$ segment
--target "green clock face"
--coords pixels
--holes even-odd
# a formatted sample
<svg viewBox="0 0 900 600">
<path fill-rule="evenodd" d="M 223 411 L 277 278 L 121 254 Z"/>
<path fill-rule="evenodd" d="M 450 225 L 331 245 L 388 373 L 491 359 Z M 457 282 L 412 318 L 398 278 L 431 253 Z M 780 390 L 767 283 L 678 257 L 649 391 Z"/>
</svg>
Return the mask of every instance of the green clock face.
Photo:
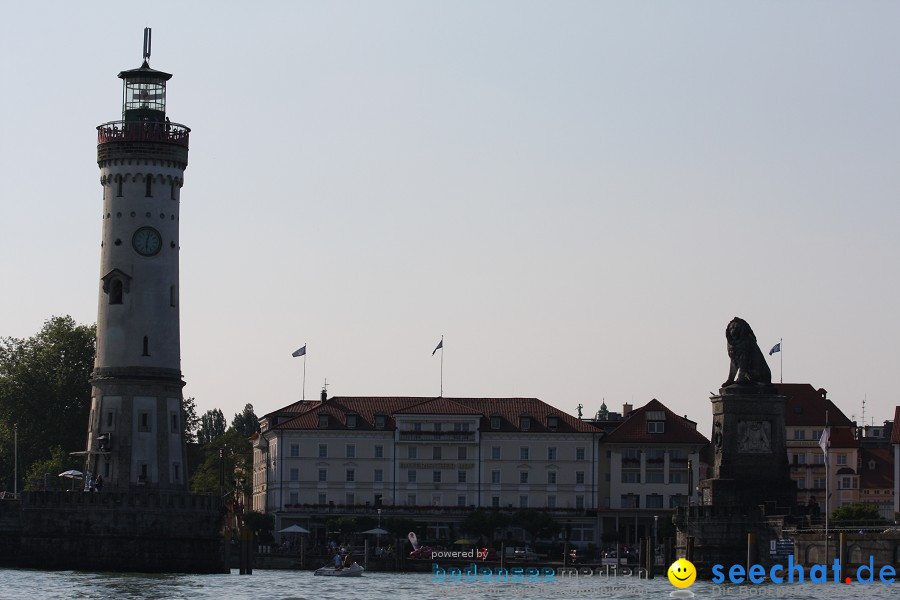
<svg viewBox="0 0 900 600">
<path fill-rule="evenodd" d="M 141 227 L 134 233 L 132 242 L 135 250 L 142 256 L 155 256 L 160 250 L 162 245 L 160 233 L 152 227 Z"/>
</svg>

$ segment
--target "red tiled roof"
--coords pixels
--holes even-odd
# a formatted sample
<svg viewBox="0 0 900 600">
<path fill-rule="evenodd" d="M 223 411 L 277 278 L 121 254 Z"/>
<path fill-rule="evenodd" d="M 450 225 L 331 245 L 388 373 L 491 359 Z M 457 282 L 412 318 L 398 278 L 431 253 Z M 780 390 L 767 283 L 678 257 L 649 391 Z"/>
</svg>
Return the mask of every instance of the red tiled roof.
<svg viewBox="0 0 900 600">
<path fill-rule="evenodd" d="M 774 386 L 778 394 L 786 396 L 787 400 L 785 408 L 785 426 L 807 426 L 824 428 L 826 417 L 826 410 L 829 425 L 837 427 L 849 427 L 853 424 L 846 416 L 831 400 L 826 398 L 826 393 L 824 389 L 816 390 L 809 384 L 795 384 L 775 383 Z"/>
<path fill-rule="evenodd" d="M 829 439 L 829 447 L 833 449 L 838 448 L 856 448 L 860 447 L 860 443 L 854 434 L 854 429 L 851 427 L 842 427 L 832 426 L 830 430 Z"/>
<path fill-rule="evenodd" d="M 520 417 L 531 417 L 530 432 L 567 432 L 602 433 L 596 427 L 575 418 L 535 398 L 445 398 L 423 397 L 333 397 L 324 402 L 317 402 L 291 418 L 268 428 L 273 429 L 319 429 L 319 415 L 323 413 L 330 415 L 329 429 L 346 429 L 347 415 L 357 414 L 356 430 L 375 430 L 375 415 L 386 416 L 384 429 L 390 430 L 396 427 L 395 415 L 410 414 L 481 415 L 481 431 L 520 431 Z M 500 429 L 491 430 L 491 417 L 500 417 Z M 548 419 L 551 415 L 557 417 L 557 427 L 552 431 L 548 426 Z M 290 412 L 291 405 L 268 415 L 282 415 Z"/>
<path fill-rule="evenodd" d="M 879 489 L 888 489 L 893 488 L 893 453 L 890 449 L 878 448 L 863 448 L 861 451 L 861 458 L 859 474 L 860 478 L 860 488 Z M 874 469 L 869 469 L 871 461 L 874 461 Z"/>
<path fill-rule="evenodd" d="M 695 429 L 691 421 L 674 413 L 658 400 L 653 399 L 644 406 L 631 412 L 619 426 L 604 439 L 606 443 L 683 443 L 708 444 L 709 440 Z M 647 423 L 647 411 L 665 411 L 664 433 L 649 433 Z"/>
<path fill-rule="evenodd" d="M 895 413 L 891 437 L 891 444 L 900 444 L 900 406 L 895 407 Z"/>
</svg>

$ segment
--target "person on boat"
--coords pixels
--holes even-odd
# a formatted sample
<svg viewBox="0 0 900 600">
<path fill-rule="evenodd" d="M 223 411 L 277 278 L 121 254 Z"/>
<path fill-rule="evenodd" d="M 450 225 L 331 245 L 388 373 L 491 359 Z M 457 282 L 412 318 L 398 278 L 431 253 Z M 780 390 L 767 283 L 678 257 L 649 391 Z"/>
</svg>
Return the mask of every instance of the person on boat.
<svg viewBox="0 0 900 600">
<path fill-rule="evenodd" d="M 343 562 L 343 566 L 347 568 L 351 567 L 354 561 L 353 560 L 351 552 L 348 549 L 344 557 Z"/>
<path fill-rule="evenodd" d="M 342 559 L 340 554 L 336 552 L 333 558 L 334 566 L 335 570 L 340 570 L 342 567 Z"/>
</svg>

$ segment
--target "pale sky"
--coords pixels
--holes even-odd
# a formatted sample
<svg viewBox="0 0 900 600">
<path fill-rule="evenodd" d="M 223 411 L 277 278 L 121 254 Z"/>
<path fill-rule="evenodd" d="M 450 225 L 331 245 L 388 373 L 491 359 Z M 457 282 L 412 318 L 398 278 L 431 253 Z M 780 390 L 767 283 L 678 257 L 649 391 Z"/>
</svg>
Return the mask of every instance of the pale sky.
<svg viewBox="0 0 900 600">
<path fill-rule="evenodd" d="M 900 3 L 884 1 L 606 2 L 453 1 L 437 2 L 4 2 L 0 21 L 2 218 L 0 222 L 0 336 L 30 337 L 52 315 L 70 314 L 80 323 L 94 323 L 97 315 L 102 198 L 96 159 L 96 126 L 121 116 L 121 71 L 140 66 L 143 26 L 153 27 L 152 67 L 172 73 L 167 96 L 168 117 L 192 128 L 190 159 L 181 205 L 182 371 L 201 412 L 219 406 L 228 419 L 250 401 L 260 416 L 300 398 L 303 361 L 290 353 L 307 342 L 306 398 L 317 397 L 325 377 L 334 395 L 438 395 L 441 357 L 430 353 L 444 334 L 444 396 L 535 396 L 570 413 L 594 414 L 604 399 L 612 410 L 657 398 L 710 435 L 710 396 L 728 376 L 724 329 L 734 315 L 750 322 L 765 352 L 783 337 L 784 355 L 768 357 L 776 381 L 784 358 L 784 381 L 824 387 L 845 413 L 877 423 L 893 416 L 900 335 L 898 300 L 900 157 Z"/>
</svg>

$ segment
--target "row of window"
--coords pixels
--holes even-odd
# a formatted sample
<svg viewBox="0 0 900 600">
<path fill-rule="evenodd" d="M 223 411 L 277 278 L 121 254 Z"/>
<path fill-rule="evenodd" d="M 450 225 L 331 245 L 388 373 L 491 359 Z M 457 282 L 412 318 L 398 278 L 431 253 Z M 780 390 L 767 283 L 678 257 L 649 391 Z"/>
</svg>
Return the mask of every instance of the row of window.
<svg viewBox="0 0 900 600">
<path fill-rule="evenodd" d="M 647 469 L 645 476 L 645 483 L 653 483 L 662 484 L 666 483 L 665 476 L 665 471 L 661 469 Z M 688 482 L 689 472 L 687 469 L 682 470 L 670 469 L 668 484 L 683 484 Z M 641 474 L 640 470 L 622 470 L 621 483 L 636 484 L 641 483 Z M 609 475 L 607 472 L 607 481 L 609 481 Z"/>
<path fill-rule="evenodd" d="M 375 469 L 373 473 L 373 483 L 380 483 L 384 481 L 384 469 Z M 318 468 L 318 482 L 323 483 L 328 482 L 328 468 Z M 356 469 L 345 469 L 345 482 L 356 482 Z M 407 483 L 418 483 L 418 470 L 407 470 Z M 458 470 L 456 483 L 468 483 L 468 470 Z M 300 481 L 300 468 L 290 468 L 289 473 L 289 481 Z M 501 470 L 491 470 L 491 484 L 501 484 Z M 581 485 L 585 483 L 585 471 L 575 471 L 575 485 Z M 547 485 L 557 485 L 557 472 L 551 470 L 547 475 Z M 443 471 L 435 470 L 432 474 L 432 483 L 443 483 Z M 528 484 L 530 476 L 529 471 L 519 471 L 519 484 Z"/>
<path fill-rule="evenodd" d="M 144 178 L 145 184 L 145 197 L 153 197 L 153 176 L 147 176 Z M 123 197 L 123 179 L 120 174 L 115 176 L 116 190 L 116 197 Z M 176 190 L 177 186 L 175 181 L 169 183 L 170 199 L 175 200 L 176 198 Z"/>
<path fill-rule="evenodd" d="M 821 465 L 825 464 L 825 453 L 817 452 L 812 453 L 812 462 L 808 462 L 806 453 L 791 453 L 791 460 L 792 464 L 797 465 L 812 464 Z M 844 453 L 840 453 L 836 455 L 836 464 L 840 466 L 846 466 L 848 463 L 848 454 Z"/>
<path fill-rule="evenodd" d="M 665 504 L 665 497 L 661 494 L 648 494 L 644 496 L 644 502 L 642 507 L 641 502 L 641 496 L 638 494 L 622 494 L 620 498 L 620 508 L 663 508 Z M 688 496 L 680 494 L 669 495 L 668 508 L 673 508 L 686 505 L 688 500 Z M 607 508 L 610 508 L 610 499 L 606 497 L 605 502 Z"/>
<path fill-rule="evenodd" d="M 356 444 L 346 444 L 344 458 L 357 458 Z M 419 459 L 419 446 L 407 446 L 407 459 Z M 328 444 L 318 444 L 318 458 L 328 458 L 329 451 Z M 432 451 L 432 459 L 443 459 L 444 450 L 443 446 L 433 446 Z M 501 460 L 502 456 L 501 446 L 491 446 L 491 460 Z M 519 460 L 530 460 L 530 448 L 522 445 L 519 449 Z M 466 460 L 468 456 L 468 448 L 464 446 L 457 446 L 457 460 Z M 289 456 L 293 458 L 300 457 L 300 444 L 291 444 L 289 450 Z M 374 445 L 373 458 L 384 458 L 384 445 Z M 547 460 L 558 460 L 558 449 L 550 446 L 547 450 Z M 575 454 L 575 460 L 585 460 L 585 447 L 577 447 Z"/>
<path fill-rule="evenodd" d="M 529 416 L 520 416 L 519 421 L 519 428 L 523 431 L 529 431 L 532 427 L 533 419 Z M 321 412 L 318 416 L 318 428 L 328 428 L 331 423 L 331 415 Z M 359 426 L 359 415 L 352 413 L 346 416 L 346 427 L 352 429 Z M 386 426 L 387 415 L 383 414 L 375 414 L 375 428 L 382 429 Z M 547 416 L 547 428 L 551 431 L 557 430 L 559 425 L 559 418 L 555 416 Z M 471 423 L 452 423 L 452 431 L 459 432 L 469 432 Z M 502 425 L 502 418 L 498 416 L 490 416 L 490 425 L 492 430 L 500 430 Z M 442 432 L 445 424 L 439 422 L 431 423 L 433 432 Z M 416 432 L 423 432 L 423 423 L 415 422 L 409 431 Z M 150 195 L 148 186 L 148 196 Z M 121 186 L 119 195 L 121 196 Z"/>
<path fill-rule="evenodd" d="M 557 497 L 553 495 L 547 495 L 545 501 L 544 508 L 553 509 L 557 507 Z M 456 506 L 464 507 L 469 505 L 469 496 L 459 493 L 456 497 Z M 411 506 L 418 506 L 419 496 L 415 493 L 408 493 L 406 499 L 406 505 Z M 346 492 L 345 497 L 345 505 L 355 505 L 358 499 L 355 492 Z M 575 498 L 575 510 L 585 510 L 585 497 L 578 494 Z M 518 508 L 529 508 L 529 496 L 523 494 L 518 497 Z M 326 505 L 333 504 L 333 500 L 329 501 L 326 493 L 318 493 L 318 505 Z M 434 494 L 431 499 L 431 506 L 443 506 L 443 496 L 439 494 Z M 289 492 L 288 503 L 294 505 L 299 504 L 299 492 Z M 501 507 L 501 499 L 499 495 L 491 496 L 491 507 L 497 508 Z M 374 498 L 374 506 L 382 506 L 382 496 L 377 493 Z M 592 533 L 589 540 L 586 536 L 584 541 L 592 541 Z M 511 503 L 507 506 L 512 507 Z"/>
<path fill-rule="evenodd" d="M 811 436 L 807 439 L 807 430 L 801 429 L 794 429 L 794 435 L 793 440 L 798 441 L 805 441 L 808 439 L 812 441 L 818 441 L 822 434 L 823 430 L 819 429 L 810 430 Z"/>
</svg>

